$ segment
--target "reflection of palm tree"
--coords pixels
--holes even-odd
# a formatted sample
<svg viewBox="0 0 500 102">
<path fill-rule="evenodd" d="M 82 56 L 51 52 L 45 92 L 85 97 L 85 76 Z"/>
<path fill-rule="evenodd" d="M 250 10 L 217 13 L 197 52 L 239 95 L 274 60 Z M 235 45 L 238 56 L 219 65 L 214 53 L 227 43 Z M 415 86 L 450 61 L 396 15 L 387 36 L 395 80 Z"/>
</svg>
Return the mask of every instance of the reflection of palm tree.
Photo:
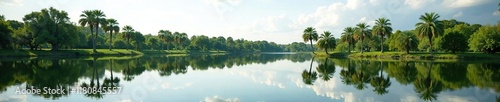
<svg viewBox="0 0 500 102">
<path fill-rule="evenodd" d="M 113 71 L 112 73 L 113 69 L 113 62 L 110 58 L 109 62 L 110 64 L 109 63 L 110 67 L 110 71 L 111 77 L 109 78 L 105 78 L 104 81 L 103 86 L 106 87 L 110 87 L 110 89 L 115 89 L 115 87 L 117 87 L 120 81 L 121 80 L 117 77 L 113 77 Z M 105 91 L 109 91 L 111 90 L 107 90 Z"/>
<path fill-rule="evenodd" d="M 92 65 L 93 67 L 92 74 L 92 78 L 89 86 L 88 84 L 84 82 L 81 86 L 82 87 L 87 89 L 92 88 L 100 89 L 102 86 L 100 84 L 99 79 L 97 74 L 96 61 L 97 57 L 96 59 L 94 56 Z M 89 92 L 85 93 L 85 96 L 99 99 L 99 98 L 103 98 L 103 94 L 102 94 L 99 92 L 95 92 L 95 93 L 91 91 L 92 92 Z M 96 79 L 97 84 L 94 83 L 94 79 Z"/>
<path fill-rule="evenodd" d="M 431 61 L 430 63 L 430 67 L 427 74 L 428 74 L 426 78 L 418 77 L 417 80 L 416 79 L 414 83 L 415 89 L 413 90 L 420 94 L 420 98 L 424 100 L 429 101 L 435 100 L 437 96 L 435 95 L 438 93 L 442 90 L 441 83 L 438 81 L 433 81 L 431 78 L 431 72 L 433 63 Z"/>
<path fill-rule="evenodd" d="M 310 67 L 309 71 L 305 70 L 302 72 L 302 74 L 303 82 L 308 85 L 314 85 L 312 84 L 317 78 L 317 74 L 316 72 L 312 72 L 312 64 L 314 60 L 314 56 L 311 61 Z"/>
<path fill-rule="evenodd" d="M 388 93 L 388 90 L 386 90 L 391 84 L 391 83 L 388 76 L 385 79 L 384 77 L 382 71 L 383 73 L 383 63 L 381 62 L 380 72 L 380 76 L 376 76 L 372 77 L 371 82 L 370 81 L 371 85 L 376 89 L 372 90 L 378 94 L 378 95 L 382 95 Z"/>
<path fill-rule="evenodd" d="M 330 80 L 333 76 L 335 72 L 335 66 L 331 65 L 328 64 L 327 61 L 328 63 L 328 59 L 327 57 L 323 64 L 318 65 L 317 69 L 316 67 L 317 71 L 321 74 L 319 76 L 325 81 L 326 81 Z"/>
<path fill-rule="evenodd" d="M 347 85 L 351 85 L 352 83 L 352 77 L 351 77 L 354 73 L 353 69 L 354 71 L 354 69 L 351 65 L 351 60 L 349 59 L 346 60 L 348 61 L 347 70 L 343 69 L 342 69 L 340 73 L 341 77 L 343 83 Z"/>
<path fill-rule="evenodd" d="M 131 75 L 132 73 L 131 69 L 130 68 L 130 63 L 125 63 L 127 64 L 127 68 L 124 70 L 123 71 L 124 76 L 124 80 L 129 81 L 130 81 L 135 77 Z"/>
<path fill-rule="evenodd" d="M 365 84 L 366 83 L 370 82 L 370 78 L 368 74 L 367 76 L 367 74 L 362 72 L 363 71 L 357 71 L 352 75 L 352 80 L 354 85 L 355 84 L 356 89 L 361 90 L 362 90 L 367 87 Z"/>
</svg>

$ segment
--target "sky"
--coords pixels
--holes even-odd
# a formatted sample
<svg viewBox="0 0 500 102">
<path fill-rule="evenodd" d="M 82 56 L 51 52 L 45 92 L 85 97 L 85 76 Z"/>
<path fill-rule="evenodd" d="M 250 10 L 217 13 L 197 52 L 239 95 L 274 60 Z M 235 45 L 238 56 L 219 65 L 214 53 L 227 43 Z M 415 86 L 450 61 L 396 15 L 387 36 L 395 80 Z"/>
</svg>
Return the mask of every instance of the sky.
<svg viewBox="0 0 500 102">
<path fill-rule="evenodd" d="M 85 10 L 92 10 L 97 9 L 101 10 L 105 13 L 107 18 L 114 18 L 119 22 L 120 26 L 129 25 L 144 34 L 148 34 L 157 35 L 158 30 L 167 30 L 187 33 L 189 36 L 196 35 L 205 35 L 210 37 L 217 36 L 232 37 L 236 39 L 241 38 L 249 40 L 265 40 L 282 44 L 286 44 L 294 42 L 303 42 L 301 36 L 304 29 L 308 27 L 314 27 L 320 35 L 325 31 L 331 31 L 335 38 L 340 38 L 343 29 L 363 22 L 373 26 L 376 19 L 383 17 L 390 19 L 394 30 L 410 30 L 415 28 L 415 24 L 420 21 L 417 19 L 426 12 L 435 12 L 439 14 L 441 20 L 446 19 L 454 19 L 473 24 L 496 24 L 500 19 L 500 12 L 498 12 L 498 0 L 0 0 L 0 15 L 4 15 L 6 19 L 22 21 L 23 16 L 32 12 L 51 7 L 68 12 L 71 21 L 76 22 L 80 19 L 79 15 Z"/>
</svg>

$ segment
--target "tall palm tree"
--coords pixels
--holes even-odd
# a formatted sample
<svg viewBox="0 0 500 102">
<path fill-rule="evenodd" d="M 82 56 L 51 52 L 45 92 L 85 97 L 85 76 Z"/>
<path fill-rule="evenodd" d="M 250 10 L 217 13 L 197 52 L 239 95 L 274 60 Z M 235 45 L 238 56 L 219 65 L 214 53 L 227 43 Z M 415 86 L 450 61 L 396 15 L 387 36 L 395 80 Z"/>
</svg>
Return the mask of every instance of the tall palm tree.
<svg viewBox="0 0 500 102">
<path fill-rule="evenodd" d="M 370 29 L 369 28 L 370 26 L 365 23 L 360 23 L 355 26 L 357 26 L 356 31 L 356 33 L 358 40 L 361 40 L 361 53 L 365 52 L 364 51 L 364 45 L 363 40 L 367 37 L 368 37 L 370 33 Z"/>
<path fill-rule="evenodd" d="M 121 37 L 126 39 L 127 41 L 126 48 L 128 51 L 128 47 L 130 43 L 130 39 L 131 39 L 133 34 L 131 34 L 135 32 L 133 31 L 135 31 L 131 26 L 127 25 L 122 28 L 123 32 Z"/>
<path fill-rule="evenodd" d="M 119 23 L 118 24 L 117 20 L 110 18 L 109 20 L 108 18 L 105 26 L 103 26 L 103 30 L 106 32 L 109 32 L 110 36 L 109 39 L 110 39 L 109 43 L 110 43 L 109 49 L 111 52 L 112 48 L 112 44 L 113 32 L 117 33 L 117 31 L 118 33 L 120 29 L 118 25 Z"/>
<path fill-rule="evenodd" d="M 90 28 L 91 34 L 91 39 L 93 48 L 93 52 L 95 53 L 97 52 L 95 48 L 95 39 L 93 38 L 94 34 L 93 35 L 94 30 L 95 29 L 93 29 L 95 25 L 93 24 L 96 22 L 96 18 L 93 12 L 94 11 L 88 10 L 84 10 L 80 16 L 81 17 L 79 21 L 79 24 L 82 26 L 86 26 L 87 24 Z"/>
<path fill-rule="evenodd" d="M 353 37 L 355 30 L 353 27 L 347 27 L 346 29 L 345 27 L 343 31 L 345 31 L 341 34 L 343 34 L 342 39 L 341 37 L 342 42 L 347 42 L 348 44 L 348 53 L 352 52 L 351 51 L 351 47 L 352 49 L 351 45 L 352 45 L 354 41 Z"/>
<path fill-rule="evenodd" d="M 183 32 L 184 33 L 180 33 L 180 35 L 178 37 L 177 42 L 180 46 L 181 48 L 179 49 L 183 49 L 182 44 L 188 39 L 188 35 L 187 34 Z"/>
<path fill-rule="evenodd" d="M 430 13 L 426 13 L 423 15 L 421 15 L 419 19 L 422 21 L 420 22 L 419 22 L 414 26 L 418 27 L 416 29 L 417 35 L 421 38 L 427 37 L 429 40 L 430 51 L 431 55 L 433 55 L 432 44 L 432 38 L 443 34 L 444 32 L 444 30 L 442 22 L 437 19 L 440 17 L 437 13 L 433 12 Z"/>
<path fill-rule="evenodd" d="M 375 25 L 374 27 L 373 25 L 373 35 L 379 35 L 381 40 L 381 53 L 385 52 L 384 51 L 383 46 L 384 41 L 383 40 L 386 35 L 387 35 L 387 37 L 392 33 L 392 29 L 391 24 L 389 19 L 384 18 L 380 18 L 376 20 Z"/>
<path fill-rule="evenodd" d="M 312 42 L 313 40 L 316 41 L 318 40 L 318 35 L 315 29 L 316 28 L 311 27 L 307 27 L 303 32 L 302 39 L 303 37 L 304 42 L 306 42 L 306 44 L 309 40 L 312 50 L 313 48 L 313 54 L 315 54 L 314 49 Z"/>
<path fill-rule="evenodd" d="M 92 23 L 94 23 L 95 31 L 96 32 L 94 38 L 94 45 L 93 45 L 95 49 L 95 43 L 97 39 L 98 35 L 99 24 L 100 25 L 106 25 L 107 22 L 105 17 L 107 16 L 100 10 L 94 10 L 92 11 L 93 13 L 95 18 L 95 22 Z"/>
<path fill-rule="evenodd" d="M 331 32 L 327 31 L 326 31 L 322 34 L 321 35 L 319 38 L 321 39 L 317 42 L 317 47 L 324 49 L 327 55 L 328 55 L 328 49 L 330 48 L 334 48 L 336 46 L 335 43 L 335 38 L 334 38 L 332 34 L 331 36 Z"/>
<path fill-rule="evenodd" d="M 169 46 L 168 42 L 171 42 L 173 39 L 172 33 L 168 30 L 160 30 L 158 33 L 158 37 L 161 38 L 159 39 L 163 41 L 162 48 L 163 51 L 164 49 L 164 45 L 167 44 L 167 49 L 169 49 L 168 44 Z"/>
</svg>

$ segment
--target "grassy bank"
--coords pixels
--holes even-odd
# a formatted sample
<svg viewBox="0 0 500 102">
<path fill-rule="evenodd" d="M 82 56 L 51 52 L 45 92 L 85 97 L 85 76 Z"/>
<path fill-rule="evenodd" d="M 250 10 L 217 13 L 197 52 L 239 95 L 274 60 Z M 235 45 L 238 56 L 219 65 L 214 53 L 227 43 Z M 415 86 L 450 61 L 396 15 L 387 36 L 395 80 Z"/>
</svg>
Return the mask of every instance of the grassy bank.
<svg viewBox="0 0 500 102">
<path fill-rule="evenodd" d="M 434 53 L 434 55 L 429 54 L 431 53 L 423 52 L 416 52 L 408 54 L 407 54 L 403 52 L 383 52 L 385 53 L 377 52 L 369 52 L 359 53 L 361 52 L 346 53 L 342 52 L 342 53 L 337 52 L 333 53 L 326 54 L 325 52 L 316 52 L 315 56 L 332 57 L 338 57 L 359 58 L 368 58 L 389 59 L 500 59 L 500 55 L 499 53 L 493 54 L 488 54 L 471 52 L 463 53 Z"/>
<path fill-rule="evenodd" d="M 134 55 L 155 54 L 188 54 L 209 53 L 226 53 L 223 51 L 211 51 L 201 52 L 195 51 L 197 52 L 190 51 L 192 52 L 181 50 L 174 50 L 148 51 L 138 51 L 132 50 L 118 49 L 114 49 L 111 51 L 108 49 L 96 49 L 98 53 L 94 53 L 91 49 L 85 49 L 65 50 L 53 51 L 47 50 L 43 49 L 45 50 L 38 50 L 34 51 L 28 50 L 0 50 L 0 57 L 27 57 L 48 56 L 93 56 L 98 55 L 96 56 L 105 55 Z"/>
</svg>

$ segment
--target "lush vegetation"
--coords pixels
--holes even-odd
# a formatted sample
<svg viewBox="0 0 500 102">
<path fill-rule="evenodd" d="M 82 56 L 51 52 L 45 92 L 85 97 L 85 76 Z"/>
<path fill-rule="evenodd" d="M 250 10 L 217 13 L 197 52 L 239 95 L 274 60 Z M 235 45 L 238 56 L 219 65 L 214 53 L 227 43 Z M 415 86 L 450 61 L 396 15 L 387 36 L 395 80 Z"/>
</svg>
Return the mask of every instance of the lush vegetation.
<svg viewBox="0 0 500 102">
<path fill-rule="evenodd" d="M 453 19 L 447 20 L 439 20 L 440 16 L 436 13 L 426 13 L 419 18 L 421 22 L 417 22 L 415 30 L 407 30 L 403 31 L 399 30 L 392 32 L 391 24 L 389 19 L 383 18 L 377 19 L 375 23 L 376 25 L 369 29 L 370 26 L 365 23 L 360 23 L 355 26 L 357 27 L 346 27 L 343 32 L 341 37 L 334 42 L 328 42 L 338 46 L 334 48 L 330 48 L 337 52 L 344 52 L 351 53 L 352 50 L 362 53 L 366 51 L 379 51 L 384 54 L 385 49 L 394 52 L 406 52 L 406 54 L 410 54 L 410 52 L 422 53 L 423 52 L 430 52 L 431 57 L 436 50 L 439 53 L 457 53 L 474 52 L 495 53 L 500 51 L 500 22 L 495 25 L 489 25 L 471 24 Z M 319 49 L 325 49 L 318 46 Z M 360 56 L 359 54 L 355 56 Z"/>
<path fill-rule="evenodd" d="M 202 35 L 189 37 L 187 33 L 160 29 L 157 35 L 149 34 L 144 34 L 139 31 L 134 30 L 133 26 L 127 25 L 119 27 L 119 20 L 107 17 L 103 11 L 99 10 L 83 10 L 77 23 L 71 22 L 66 11 L 58 10 L 51 7 L 40 11 L 35 11 L 24 16 L 23 21 L 7 20 L 2 16 L 0 18 L 0 46 L 2 50 L 8 49 L 21 50 L 29 49 L 30 50 L 40 50 L 50 48 L 52 51 L 78 49 L 92 49 L 92 53 L 99 53 L 97 49 L 104 49 L 108 48 L 110 52 L 114 49 L 132 49 L 138 51 L 152 51 L 175 50 L 195 51 L 204 52 L 214 51 L 237 52 L 260 52 L 283 51 L 310 51 L 313 49 L 302 47 L 301 43 L 294 43 L 286 45 L 265 41 L 251 41 L 243 39 L 235 39 L 231 37 L 225 37 L 221 36 L 215 37 L 210 37 Z"/>
</svg>

